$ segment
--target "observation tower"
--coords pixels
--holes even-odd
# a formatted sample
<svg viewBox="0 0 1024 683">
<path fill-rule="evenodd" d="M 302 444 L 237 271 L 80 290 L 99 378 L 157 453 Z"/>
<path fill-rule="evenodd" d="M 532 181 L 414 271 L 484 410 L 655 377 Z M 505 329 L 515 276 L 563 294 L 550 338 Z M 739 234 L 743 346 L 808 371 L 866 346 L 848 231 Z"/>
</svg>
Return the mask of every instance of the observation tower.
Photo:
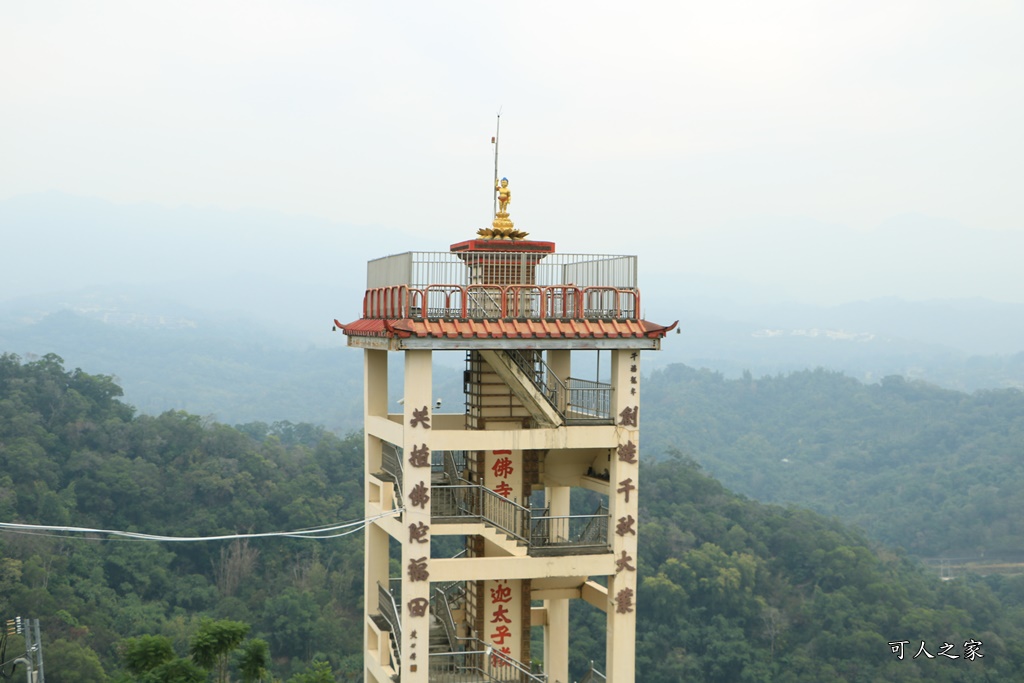
<svg viewBox="0 0 1024 683">
<path fill-rule="evenodd" d="M 492 226 L 442 252 L 403 252 L 369 262 L 361 318 L 345 325 L 336 321 L 351 347 L 364 349 L 365 508 L 368 519 L 365 543 L 364 680 L 406 683 L 492 681 L 569 683 L 569 604 L 583 600 L 606 613 L 606 678 L 615 683 L 634 682 L 641 350 L 657 350 L 671 328 L 642 320 L 636 256 L 557 252 L 553 242 L 530 240 L 508 218 L 508 182 L 495 186 L 500 204 Z M 461 367 L 464 411 L 441 413 L 435 400 L 434 355 L 450 351 Z M 533 627 L 543 628 L 543 651 L 530 651 Z M 389 353 L 402 354 L 390 370 L 402 378 L 389 377 Z"/>
</svg>

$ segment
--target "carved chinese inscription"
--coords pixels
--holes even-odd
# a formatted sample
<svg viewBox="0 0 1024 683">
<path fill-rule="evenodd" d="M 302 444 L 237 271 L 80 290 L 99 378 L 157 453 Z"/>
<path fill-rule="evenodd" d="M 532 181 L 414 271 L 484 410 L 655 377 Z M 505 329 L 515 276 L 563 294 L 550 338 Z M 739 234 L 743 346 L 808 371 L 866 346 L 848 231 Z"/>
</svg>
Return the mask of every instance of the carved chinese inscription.
<svg viewBox="0 0 1024 683">
<path fill-rule="evenodd" d="M 418 522 L 409 525 L 409 542 L 426 543 L 428 542 L 427 535 L 430 527 L 422 522 Z"/>
<path fill-rule="evenodd" d="M 427 570 L 427 557 L 426 556 L 416 559 L 411 559 L 407 568 L 410 581 L 418 582 L 421 581 L 425 581 L 429 579 L 429 573 Z"/>
<path fill-rule="evenodd" d="M 421 617 L 426 615 L 427 609 L 429 606 L 429 600 L 425 598 L 420 597 L 410 600 L 407 604 L 410 617 Z"/>
<path fill-rule="evenodd" d="M 634 593 L 632 589 L 627 587 L 619 591 L 615 597 L 616 605 L 616 612 L 620 614 L 626 614 L 634 611 L 633 597 Z"/>
<path fill-rule="evenodd" d="M 633 407 L 626 407 L 620 414 L 620 420 L 619 424 L 622 426 L 638 427 L 638 406 Z"/>
<path fill-rule="evenodd" d="M 408 496 L 410 504 L 414 506 L 418 506 L 425 509 L 426 505 L 430 500 L 429 491 L 424 482 L 419 482 L 410 492 Z"/>
<path fill-rule="evenodd" d="M 420 409 L 413 409 L 413 416 L 410 420 L 410 426 L 413 428 L 420 426 L 426 429 L 431 429 L 430 424 L 429 407 L 425 405 Z"/>
<path fill-rule="evenodd" d="M 630 492 L 637 488 L 632 482 L 632 478 L 627 478 L 619 482 L 620 487 L 616 490 L 618 494 L 619 493 L 623 493 L 625 497 L 625 502 L 629 503 Z"/>
<path fill-rule="evenodd" d="M 616 534 L 620 536 L 624 536 L 628 534 L 636 536 L 636 532 L 634 528 L 635 520 L 631 515 L 626 515 L 628 516 L 620 517 L 617 521 Z"/>
<path fill-rule="evenodd" d="M 619 445 L 617 451 L 618 459 L 623 462 L 631 464 L 637 463 L 636 453 L 637 455 L 637 446 L 630 440 L 625 444 Z"/>
<path fill-rule="evenodd" d="M 636 567 L 630 564 L 633 560 L 633 558 L 627 554 L 625 550 L 622 550 L 620 558 L 616 560 L 616 574 L 624 570 L 632 571 L 636 571 Z"/>
<path fill-rule="evenodd" d="M 409 462 L 412 467 L 422 468 L 423 467 L 430 467 L 430 458 L 431 452 L 427 444 L 423 444 L 422 446 L 414 446 L 410 453 Z"/>
</svg>

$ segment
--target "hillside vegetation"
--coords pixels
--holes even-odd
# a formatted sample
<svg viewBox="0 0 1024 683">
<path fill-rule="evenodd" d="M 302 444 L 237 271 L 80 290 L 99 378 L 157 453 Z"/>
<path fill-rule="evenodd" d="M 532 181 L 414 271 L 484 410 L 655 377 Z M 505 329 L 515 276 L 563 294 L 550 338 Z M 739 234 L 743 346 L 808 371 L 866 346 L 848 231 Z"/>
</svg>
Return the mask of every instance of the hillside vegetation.
<svg viewBox="0 0 1024 683">
<path fill-rule="evenodd" d="M 966 576 L 944 584 L 896 551 L 874 549 L 861 534 L 807 510 L 766 505 L 732 494 L 686 457 L 645 444 L 640 525 L 637 680 L 714 682 L 943 681 L 1020 680 L 1024 672 L 1024 578 Z M 231 427 L 181 412 L 139 416 L 119 399 L 121 390 L 109 377 L 65 369 L 60 358 L 51 354 L 33 362 L 0 355 L 0 520 L 126 530 L 183 537 L 291 530 L 362 518 L 361 437 L 340 438 L 309 424 L 253 423 Z M 184 659 L 165 663 L 193 673 L 214 667 L 212 659 L 197 658 L 195 646 L 215 625 L 247 638 L 240 655 L 265 640 L 275 681 L 355 680 L 360 669 L 362 538 L 359 534 L 328 540 L 281 538 L 174 543 L 108 540 L 100 533 L 88 538 L 7 532 L 0 533 L 0 615 L 41 619 L 50 683 L 157 680 L 139 664 L 150 651 Z M 604 619 L 581 606 L 574 610 L 573 674 L 579 676 L 589 659 L 602 660 Z M 975 641 L 983 658 L 963 658 Z M 903 661 L 889 643 L 906 641 Z M 956 660 L 938 655 L 947 642 Z M 215 666 L 238 667 L 233 657 Z M 923 641 L 931 658 L 916 654 Z M 645 434 L 663 428 L 646 422 Z"/>
<path fill-rule="evenodd" d="M 1024 549 L 1024 392 L 1013 389 L 981 391 L 967 394 L 893 376 L 874 384 L 864 384 L 838 373 L 821 370 L 799 372 L 783 376 L 727 380 L 717 373 L 674 365 L 645 380 L 644 447 L 647 453 L 684 452 L 732 489 L 762 501 L 800 504 L 862 527 L 873 538 L 924 556 L 1020 556 Z"/>
</svg>

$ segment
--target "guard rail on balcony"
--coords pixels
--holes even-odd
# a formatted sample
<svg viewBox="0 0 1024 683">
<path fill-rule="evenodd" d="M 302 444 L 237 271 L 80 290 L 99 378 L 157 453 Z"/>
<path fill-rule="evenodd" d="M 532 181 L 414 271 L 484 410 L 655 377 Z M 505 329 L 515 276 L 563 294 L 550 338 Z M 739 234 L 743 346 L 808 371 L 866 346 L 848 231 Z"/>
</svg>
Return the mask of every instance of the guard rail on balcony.
<svg viewBox="0 0 1024 683">
<path fill-rule="evenodd" d="M 601 286 L 583 287 L 560 285 L 553 286 L 472 284 L 468 285 L 432 284 L 421 288 L 399 285 L 371 288 L 364 295 L 363 318 L 396 319 L 451 319 L 474 320 L 511 319 L 594 320 L 636 320 L 640 309 L 640 290 Z"/>
<path fill-rule="evenodd" d="M 607 509 L 599 509 L 595 514 L 589 515 L 561 516 L 532 516 L 530 555 L 561 553 L 570 550 L 577 553 L 596 552 L 606 552 L 608 548 L 608 529 L 609 517 Z"/>
<path fill-rule="evenodd" d="M 518 661 L 501 652 L 498 648 L 489 645 L 477 639 L 470 639 L 475 649 L 463 652 L 435 653 L 430 654 L 429 675 L 430 683 L 464 683 L 468 680 L 499 683 L 546 683 L 548 677 L 541 673 L 534 673 Z"/>
<path fill-rule="evenodd" d="M 569 377 L 567 382 L 569 399 L 565 412 L 566 421 L 583 420 L 587 421 L 608 420 L 612 419 L 611 410 L 611 384 Z"/>
<path fill-rule="evenodd" d="M 435 522 L 454 521 L 464 521 L 467 517 L 476 519 L 498 529 L 513 539 L 525 543 L 529 543 L 530 511 L 517 503 L 503 497 L 494 491 L 483 486 L 465 483 L 457 485 L 438 486 L 432 487 L 432 517 Z"/>
<path fill-rule="evenodd" d="M 460 459 L 465 457 L 465 452 L 447 451 L 442 454 L 442 462 L 431 463 L 435 472 L 444 472 L 446 480 L 458 482 L 454 484 L 436 484 L 431 486 L 431 516 L 434 523 L 457 522 L 474 519 L 499 530 L 509 537 L 528 546 L 529 555 L 538 555 L 569 551 L 577 553 L 598 553 L 607 551 L 608 511 L 603 505 L 592 515 L 551 516 L 545 512 L 533 511 L 482 485 L 472 484 L 461 478 Z M 402 449 L 385 441 L 382 460 L 383 475 L 396 482 L 396 496 L 401 500 Z"/>
</svg>

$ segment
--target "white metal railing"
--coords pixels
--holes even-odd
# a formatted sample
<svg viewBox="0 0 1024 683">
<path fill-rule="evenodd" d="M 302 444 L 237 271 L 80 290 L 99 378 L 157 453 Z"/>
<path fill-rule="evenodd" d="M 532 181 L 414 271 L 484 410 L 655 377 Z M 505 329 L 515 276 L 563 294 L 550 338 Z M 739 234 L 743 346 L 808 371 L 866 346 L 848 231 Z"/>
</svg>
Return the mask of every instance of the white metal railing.
<svg viewBox="0 0 1024 683">
<path fill-rule="evenodd" d="M 605 287 L 632 289 L 637 288 L 637 257 L 633 255 L 618 255 L 547 253 L 509 251 L 505 252 L 407 252 L 384 257 L 369 261 L 367 269 L 367 289 L 404 285 L 415 289 L 438 283 L 449 283 L 462 286 L 482 283 L 481 276 L 492 275 L 490 282 L 528 284 L 543 286 Z"/>
<path fill-rule="evenodd" d="M 568 388 L 568 403 L 565 413 L 566 419 L 587 420 L 606 420 L 611 419 L 611 385 L 606 383 L 569 377 L 567 382 Z"/>
<path fill-rule="evenodd" d="M 576 549 L 593 548 L 604 552 L 609 547 L 607 537 L 609 514 L 600 513 L 592 515 L 557 516 L 532 517 L 530 546 L 532 551 L 543 549 L 558 549 L 569 547 Z"/>
<path fill-rule="evenodd" d="M 546 683 L 547 675 L 540 673 L 534 673 L 519 662 L 491 646 L 477 639 L 470 639 L 476 649 L 464 652 L 434 653 L 430 654 L 429 677 L 431 683 L 464 683 L 467 679 L 499 683 Z"/>
<path fill-rule="evenodd" d="M 446 519 L 457 520 L 468 517 L 477 519 L 498 529 L 507 535 L 525 543 L 528 542 L 530 513 L 528 509 L 486 487 L 474 484 L 462 483 L 462 484 L 431 487 L 432 517 L 436 522 L 442 522 Z"/>
</svg>

